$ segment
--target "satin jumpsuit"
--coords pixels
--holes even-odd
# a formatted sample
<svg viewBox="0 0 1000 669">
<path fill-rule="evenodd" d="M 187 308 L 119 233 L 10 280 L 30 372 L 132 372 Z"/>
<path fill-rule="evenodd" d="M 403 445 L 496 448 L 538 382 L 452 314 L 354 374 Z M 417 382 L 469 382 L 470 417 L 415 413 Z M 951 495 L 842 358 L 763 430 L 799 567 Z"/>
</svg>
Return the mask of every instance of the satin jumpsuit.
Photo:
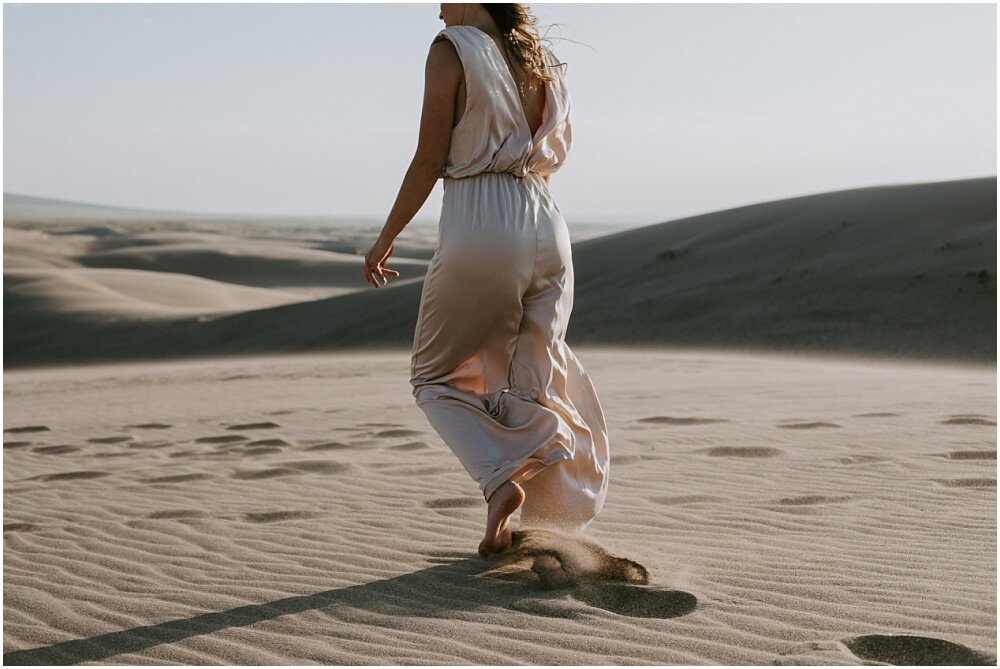
<svg viewBox="0 0 1000 669">
<path fill-rule="evenodd" d="M 489 35 L 474 26 L 450 26 L 434 38 L 451 40 L 462 62 L 466 87 L 466 109 L 454 129 L 443 175 L 444 191 L 437 246 L 424 280 L 413 343 L 410 382 L 415 400 L 432 426 L 480 488 L 486 501 L 507 480 L 517 481 L 527 493 L 520 515 L 521 527 L 546 526 L 574 532 L 584 529 L 603 508 L 609 477 L 609 443 L 604 413 L 590 376 L 565 340 L 573 304 L 574 275 L 568 226 L 542 177 L 560 169 L 572 144 L 569 92 L 563 67 L 547 47 L 543 52 L 556 81 L 546 82 L 544 120 L 533 137 L 512 74 L 498 46 Z"/>
</svg>

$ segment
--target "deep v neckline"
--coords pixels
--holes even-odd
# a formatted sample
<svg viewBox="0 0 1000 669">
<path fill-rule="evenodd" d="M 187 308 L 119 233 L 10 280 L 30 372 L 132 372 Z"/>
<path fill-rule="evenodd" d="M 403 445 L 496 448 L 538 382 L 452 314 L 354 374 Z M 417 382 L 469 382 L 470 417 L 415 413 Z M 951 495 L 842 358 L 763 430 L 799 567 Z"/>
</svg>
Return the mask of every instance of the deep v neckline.
<svg viewBox="0 0 1000 669">
<path fill-rule="evenodd" d="M 522 124 L 531 137 L 533 142 L 546 123 L 548 112 L 548 82 L 542 80 L 543 99 L 543 107 L 542 120 L 537 130 L 533 132 L 528 121 L 525 109 L 524 102 L 521 98 L 516 80 L 510 67 L 500 48 L 490 35 L 476 26 L 468 25 L 489 41 L 496 53 L 500 58 L 504 65 L 504 70 L 513 87 L 514 94 L 516 98 L 520 114 Z"/>
</svg>

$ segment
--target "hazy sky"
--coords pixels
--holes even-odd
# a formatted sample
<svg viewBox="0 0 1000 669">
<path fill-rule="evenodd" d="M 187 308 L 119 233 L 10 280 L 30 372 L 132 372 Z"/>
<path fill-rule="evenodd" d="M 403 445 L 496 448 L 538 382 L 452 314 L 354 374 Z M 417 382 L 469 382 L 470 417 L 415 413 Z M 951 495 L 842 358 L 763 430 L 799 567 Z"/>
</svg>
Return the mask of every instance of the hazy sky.
<svg viewBox="0 0 1000 669">
<path fill-rule="evenodd" d="M 554 50 L 566 62 L 574 109 L 574 147 L 564 168 L 552 180 L 552 191 L 568 220 L 649 223 L 756 202 L 857 186 L 995 175 L 997 162 L 996 6 L 992 4 L 542 4 L 532 5 L 542 27 L 553 23 Z M 211 212 L 350 215 L 385 219 L 416 144 L 425 58 L 431 40 L 440 28 L 438 4 L 4 4 L 4 191 L 124 206 Z M 417 218 L 436 219 L 441 199 L 440 182 Z"/>
</svg>

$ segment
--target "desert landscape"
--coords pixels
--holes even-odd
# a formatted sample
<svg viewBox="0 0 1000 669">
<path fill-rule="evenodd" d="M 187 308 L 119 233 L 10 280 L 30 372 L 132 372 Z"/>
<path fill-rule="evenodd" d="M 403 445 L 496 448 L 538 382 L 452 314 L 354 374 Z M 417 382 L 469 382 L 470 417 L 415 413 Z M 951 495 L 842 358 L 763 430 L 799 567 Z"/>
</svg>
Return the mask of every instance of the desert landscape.
<svg viewBox="0 0 1000 669">
<path fill-rule="evenodd" d="M 352 222 L 254 220 L 134 211 L 4 194 L 4 664 L 788 664 L 996 664 L 996 177 L 952 181 L 883 185 L 762 203 L 634 228 L 572 224 L 576 298 L 567 340 L 587 368 L 601 396 L 611 439 L 611 483 L 604 511 L 582 536 L 518 526 L 512 550 L 488 560 L 476 555 L 487 509 L 478 489 L 414 404 L 408 383 L 409 355 L 423 275 L 437 243 L 436 226 L 412 223 L 398 239 L 393 262 L 400 279 L 376 291 L 362 280 L 362 257 L 380 226 Z"/>
</svg>

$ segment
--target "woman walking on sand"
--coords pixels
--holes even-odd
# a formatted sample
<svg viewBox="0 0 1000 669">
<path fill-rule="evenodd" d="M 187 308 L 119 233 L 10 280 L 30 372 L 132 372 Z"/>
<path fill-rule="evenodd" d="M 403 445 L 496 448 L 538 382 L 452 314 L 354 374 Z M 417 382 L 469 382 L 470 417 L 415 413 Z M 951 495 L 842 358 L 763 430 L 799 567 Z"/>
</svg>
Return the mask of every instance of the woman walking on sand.
<svg viewBox="0 0 1000 669">
<path fill-rule="evenodd" d="M 571 531 L 583 530 L 602 509 L 608 487 L 609 449 L 604 413 L 589 375 L 564 340 L 573 304 L 574 277 L 568 226 L 550 193 L 547 179 L 562 166 L 571 145 L 570 98 L 562 65 L 540 41 L 529 8 L 521 4 L 444 3 L 439 16 L 446 25 L 432 41 L 425 66 L 425 88 L 418 146 L 383 231 L 365 258 L 365 279 L 377 288 L 399 273 L 386 267 L 396 237 L 424 203 L 438 178 L 445 179 L 437 248 L 425 275 L 413 344 L 410 382 L 417 405 L 479 486 L 487 503 L 487 524 L 479 555 L 501 552 L 512 545 L 509 517 L 521 508 L 521 526 L 546 526 Z"/>
</svg>

